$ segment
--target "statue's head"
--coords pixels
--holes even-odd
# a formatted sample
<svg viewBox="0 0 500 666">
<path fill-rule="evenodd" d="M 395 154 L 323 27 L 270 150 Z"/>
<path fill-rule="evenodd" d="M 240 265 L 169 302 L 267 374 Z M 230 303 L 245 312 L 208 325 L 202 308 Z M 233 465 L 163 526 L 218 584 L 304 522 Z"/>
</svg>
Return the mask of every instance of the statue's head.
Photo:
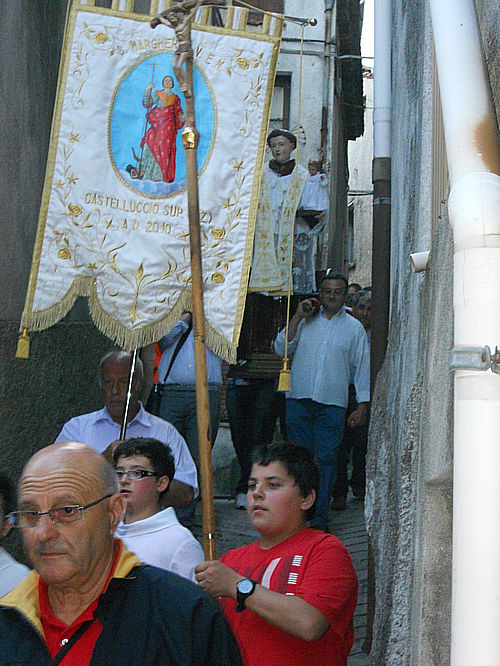
<svg viewBox="0 0 500 666">
<path fill-rule="evenodd" d="M 269 134 L 267 138 L 267 144 L 271 149 L 271 143 L 270 143 L 272 139 L 280 136 L 284 137 L 289 140 L 293 147 L 292 150 L 296 148 L 297 140 L 295 135 L 287 130 L 283 129 L 273 129 Z"/>
<path fill-rule="evenodd" d="M 275 129 L 267 136 L 267 142 L 271 150 L 273 157 L 278 163 L 283 164 L 289 161 L 291 153 L 296 148 L 296 138 L 292 133 L 285 130 L 281 130 Z"/>
</svg>

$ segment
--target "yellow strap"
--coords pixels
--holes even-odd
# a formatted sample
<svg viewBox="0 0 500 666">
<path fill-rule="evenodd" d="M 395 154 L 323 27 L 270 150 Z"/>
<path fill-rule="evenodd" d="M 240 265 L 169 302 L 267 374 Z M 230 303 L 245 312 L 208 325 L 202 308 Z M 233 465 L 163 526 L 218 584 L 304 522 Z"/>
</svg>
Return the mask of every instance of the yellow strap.
<svg viewBox="0 0 500 666">
<path fill-rule="evenodd" d="M 289 391 L 291 386 L 291 382 L 288 353 L 288 338 L 290 314 L 291 294 L 293 287 L 293 259 L 294 233 L 291 233 L 291 240 L 290 258 L 288 280 L 286 321 L 285 332 L 285 349 L 282 369 L 280 373 L 278 391 Z M 301 24 L 300 58 L 299 62 L 298 119 L 299 130 L 302 127 L 301 122 L 302 78 L 303 64 L 303 56 L 304 34 L 305 25 Z M 300 144 L 299 137 L 297 137 L 296 158 L 296 164 L 298 169 L 299 162 Z M 295 198 L 293 204 L 296 211 L 296 203 L 297 192 L 295 189 L 294 196 Z M 280 388 L 280 386 L 286 387 L 288 388 Z"/>
</svg>

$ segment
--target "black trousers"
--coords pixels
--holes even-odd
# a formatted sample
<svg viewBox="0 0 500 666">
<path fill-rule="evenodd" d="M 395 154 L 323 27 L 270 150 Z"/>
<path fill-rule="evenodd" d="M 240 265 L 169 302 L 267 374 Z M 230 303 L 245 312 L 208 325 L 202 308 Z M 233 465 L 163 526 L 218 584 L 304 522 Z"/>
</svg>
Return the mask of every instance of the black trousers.
<svg viewBox="0 0 500 666">
<path fill-rule="evenodd" d="M 275 392 L 275 379 L 252 379 L 248 385 L 237 385 L 230 383 L 227 388 L 226 397 L 226 405 L 233 444 L 241 470 L 240 477 L 235 493 L 246 493 L 252 464 L 252 454 L 254 449 L 259 446 L 266 446 L 272 441 L 274 429 L 275 417 L 273 413 L 273 404 Z"/>
</svg>

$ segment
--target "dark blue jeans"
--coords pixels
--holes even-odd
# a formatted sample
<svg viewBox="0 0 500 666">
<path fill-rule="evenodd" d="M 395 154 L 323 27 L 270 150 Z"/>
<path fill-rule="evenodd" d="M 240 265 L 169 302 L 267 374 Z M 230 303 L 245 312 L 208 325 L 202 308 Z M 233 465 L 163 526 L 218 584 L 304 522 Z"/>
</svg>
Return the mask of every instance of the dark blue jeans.
<svg viewBox="0 0 500 666">
<path fill-rule="evenodd" d="M 308 399 L 287 399 L 286 421 L 289 439 L 307 449 L 315 456 L 320 472 L 320 485 L 317 499 L 315 516 L 313 524 L 327 525 L 330 499 L 336 478 L 337 452 L 343 435 L 346 409 L 335 405 L 327 405 Z"/>
</svg>

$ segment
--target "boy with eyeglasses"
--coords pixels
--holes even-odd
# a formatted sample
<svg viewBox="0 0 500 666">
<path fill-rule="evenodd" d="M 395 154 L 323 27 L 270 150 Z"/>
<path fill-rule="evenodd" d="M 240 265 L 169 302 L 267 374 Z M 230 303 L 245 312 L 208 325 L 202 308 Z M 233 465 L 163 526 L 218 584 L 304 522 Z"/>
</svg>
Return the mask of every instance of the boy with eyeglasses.
<svg viewBox="0 0 500 666">
<path fill-rule="evenodd" d="M 194 569 L 204 558 L 202 548 L 189 530 L 180 524 L 172 507 L 161 509 L 162 502 L 175 471 L 174 459 L 169 447 L 152 438 L 131 438 L 119 444 L 114 453 L 114 462 L 120 484 L 121 490 L 127 501 L 125 514 L 123 520 L 118 526 L 116 534 L 144 562 L 173 572 L 194 581 Z"/>
</svg>

